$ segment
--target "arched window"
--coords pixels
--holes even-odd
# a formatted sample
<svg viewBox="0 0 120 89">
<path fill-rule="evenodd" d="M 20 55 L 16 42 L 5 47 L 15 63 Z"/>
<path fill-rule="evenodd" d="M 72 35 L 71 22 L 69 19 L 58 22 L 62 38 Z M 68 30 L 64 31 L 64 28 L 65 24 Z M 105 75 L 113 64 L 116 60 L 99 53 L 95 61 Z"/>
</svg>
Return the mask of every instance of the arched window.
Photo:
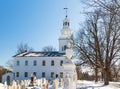
<svg viewBox="0 0 120 89">
<path fill-rule="evenodd" d="M 69 23 L 68 21 L 68 25 L 69 27 Z"/>
<path fill-rule="evenodd" d="M 51 61 L 51 66 L 54 66 L 54 60 Z"/>
<path fill-rule="evenodd" d="M 63 60 L 60 61 L 60 66 L 62 66 L 63 62 Z"/>
<path fill-rule="evenodd" d="M 35 66 L 37 65 L 37 61 L 35 59 L 33 62 L 34 67 Z"/>
<path fill-rule="evenodd" d="M 42 72 L 42 78 L 46 77 L 45 76 L 45 72 Z"/>
<path fill-rule="evenodd" d="M 6 81 L 7 81 L 7 85 L 10 85 L 10 76 L 8 74 Z"/>
<path fill-rule="evenodd" d="M 64 50 L 68 49 L 67 48 L 67 47 L 68 46 L 64 45 Z"/>
<path fill-rule="evenodd" d="M 45 66 L 45 62 L 46 63 L 44 59 L 42 62 L 42 66 Z"/>
<path fill-rule="evenodd" d="M 51 72 L 51 78 L 54 78 L 54 72 Z"/>
<path fill-rule="evenodd" d="M 19 72 L 16 72 L 16 77 L 19 77 Z"/>
<path fill-rule="evenodd" d="M 17 61 L 17 66 L 21 65 L 20 64 L 20 63 L 21 62 Z"/>
<path fill-rule="evenodd" d="M 28 60 L 25 61 L 25 66 L 29 65 L 28 64 Z"/>
<path fill-rule="evenodd" d="M 65 22 L 65 25 L 67 25 L 67 22 Z"/>
<path fill-rule="evenodd" d="M 28 72 L 25 72 L 24 75 L 24 77 L 28 77 Z"/>
<path fill-rule="evenodd" d="M 63 26 L 69 26 L 69 22 L 65 22 L 64 21 Z"/>
</svg>

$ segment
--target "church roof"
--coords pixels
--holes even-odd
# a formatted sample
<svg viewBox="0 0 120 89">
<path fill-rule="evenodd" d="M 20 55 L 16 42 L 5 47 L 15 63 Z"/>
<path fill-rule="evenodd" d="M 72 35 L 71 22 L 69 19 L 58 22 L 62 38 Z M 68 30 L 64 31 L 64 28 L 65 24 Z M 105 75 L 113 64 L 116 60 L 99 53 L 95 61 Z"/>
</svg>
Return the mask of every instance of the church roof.
<svg viewBox="0 0 120 89">
<path fill-rule="evenodd" d="M 55 52 L 25 52 L 23 53 L 17 54 L 14 56 L 12 57 L 60 57 L 65 56 L 65 53 Z"/>
</svg>

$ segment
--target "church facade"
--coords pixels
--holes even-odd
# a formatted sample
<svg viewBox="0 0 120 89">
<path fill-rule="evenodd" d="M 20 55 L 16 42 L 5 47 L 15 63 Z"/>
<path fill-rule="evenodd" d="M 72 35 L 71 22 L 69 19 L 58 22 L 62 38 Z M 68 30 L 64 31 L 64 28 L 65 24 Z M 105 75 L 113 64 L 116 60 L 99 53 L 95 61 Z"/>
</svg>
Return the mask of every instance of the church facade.
<svg viewBox="0 0 120 89">
<path fill-rule="evenodd" d="M 61 36 L 59 38 L 59 51 L 49 52 L 26 52 L 18 54 L 14 56 L 13 55 L 14 64 L 13 71 L 12 73 L 8 73 L 4 75 L 3 74 L 2 81 L 2 82 L 15 80 L 20 80 L 31 79 L 29 78 L 33 75 L 35 75 L 37 79 L 44 78 L 46 78 L 48 80 L 52 80 L 56 78 L 63 78 L 64 74 L 64 70 L 63 65 L 64 64 L 67 57 L 66 50 L 71 44 L 71 39 L 72 33 L 70 27 L 70 22 L 67 16 L 66 16 L 64 20 L 63 21 L 63 26 L 61 30 Z"/>
</svg>

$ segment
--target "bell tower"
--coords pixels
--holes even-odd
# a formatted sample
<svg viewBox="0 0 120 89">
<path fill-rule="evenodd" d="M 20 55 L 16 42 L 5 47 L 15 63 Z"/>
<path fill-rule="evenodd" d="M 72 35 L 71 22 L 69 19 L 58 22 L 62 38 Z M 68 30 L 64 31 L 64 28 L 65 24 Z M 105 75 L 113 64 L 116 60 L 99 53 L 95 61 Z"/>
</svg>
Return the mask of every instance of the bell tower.
<svg viewBox="0 0 120 89">
<path fill-rule="evenodd" d="M 64 53 L 66 50 L 69 42 L 70 42 L 72 34 L 70 27 L 70 20 L 68 19 L 67 12 L 68 8 L 64 8 L 66 11 L 66 15 L 64 20 L 63 21 L 63 26 L 61 30 L 61 36 L 59 38 L 59 52 L 60 52 Z"/>
</svg>

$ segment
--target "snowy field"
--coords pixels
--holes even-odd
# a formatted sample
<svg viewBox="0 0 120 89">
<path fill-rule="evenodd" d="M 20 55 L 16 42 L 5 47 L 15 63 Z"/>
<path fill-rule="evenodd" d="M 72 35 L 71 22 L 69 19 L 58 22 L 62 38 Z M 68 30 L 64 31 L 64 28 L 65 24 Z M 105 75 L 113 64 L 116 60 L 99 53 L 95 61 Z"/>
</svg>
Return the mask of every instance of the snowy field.
<svg viewBox="0 0 120 89">
<path fill-rule="evenodd" d="M 0 89 L 5 89 L 3 84 L 0 83 Z"/>
<path fill-rule="evenodd" d="M 108 85 L 103 85 L 103 83 L 101 82 L 96 83 L 93 81 L 88 81 L 82 80 L 84 81 L 78 81 L 77 84 L 77 89 L 120 89 L 120 82 L 110 82 L 110 84 Z"/>
<path fill-rule="evenodd" d="M 120 89 L 120 82 L 110 82 L 110 85 L 103 85 L 103 83 L 101 82 L 96 83 L 92 81 L 88 81 L 82 80 L 84 81 L 78 81 L 77 84 L 77 89 Z M 6 89 L 8 88 L 4 88 L 6 87 L 4 85 L 0 83 L 0 89 Z M 49 86 L 49 89 L 52 89 L 52 86 Z M 57 88 L 60 89 L 64 89 L 62 88 Z M 35 89 L 39 89 L 41 88 L 37 88 Z"/>
</svg>

